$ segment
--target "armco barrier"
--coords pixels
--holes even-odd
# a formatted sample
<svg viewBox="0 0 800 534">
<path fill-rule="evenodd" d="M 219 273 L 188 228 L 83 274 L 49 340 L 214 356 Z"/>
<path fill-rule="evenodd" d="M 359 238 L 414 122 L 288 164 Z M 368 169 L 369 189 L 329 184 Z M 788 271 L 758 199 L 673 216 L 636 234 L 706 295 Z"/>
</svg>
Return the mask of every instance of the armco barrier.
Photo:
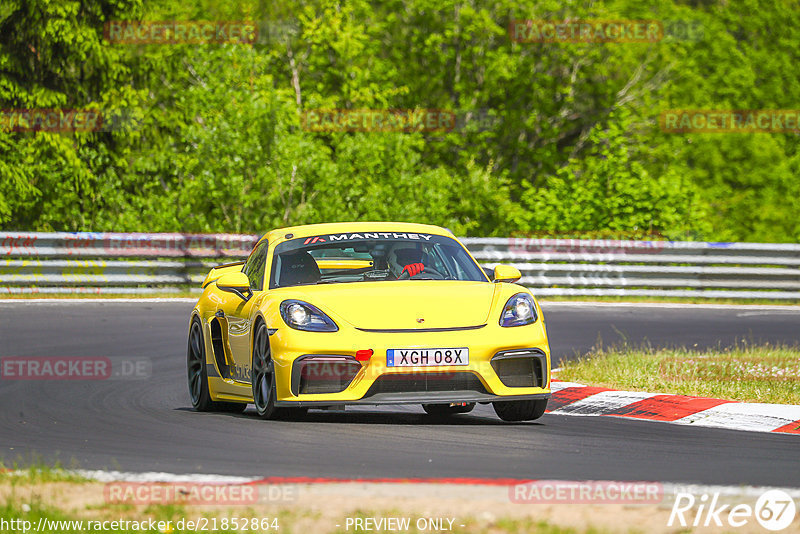
<svg viewBox="0 0 800 534">
<path fill-rule="evenodd" d="M 177 293 L 189 290 L 199 291 L 199 285 L 212 266 L 246 258 L 259 236 L 254 235 L 215 234 L 141 233 L 46 233 L 8 232 L 0 234 L 0 255 L 5 260 L 0 263 L 0 293 L 52 294 L 59 293 L 104 294 L 134 294 Z"/>
<path fill-rule="evenodd" d="M 464 238 L 463 242 L 484 267 L 490 268 L 499 263 L 510 263 L 522 271 L 521 283 L 532 288 L 537 295 L 618 296 L 662 296 L 740 298 L 800 299 L 800 244 L 723 243 L 671 241 L 588 240 L 527 238 Z M 245 258 L 258 238 L 254 235 L 213 234 L 71 233 L 0 232 L 0 293 L 110 293 L 131 294 L 174 293 L 188 290 L 199 291 L 199 284 L 213 265 Z"/>
</svg>

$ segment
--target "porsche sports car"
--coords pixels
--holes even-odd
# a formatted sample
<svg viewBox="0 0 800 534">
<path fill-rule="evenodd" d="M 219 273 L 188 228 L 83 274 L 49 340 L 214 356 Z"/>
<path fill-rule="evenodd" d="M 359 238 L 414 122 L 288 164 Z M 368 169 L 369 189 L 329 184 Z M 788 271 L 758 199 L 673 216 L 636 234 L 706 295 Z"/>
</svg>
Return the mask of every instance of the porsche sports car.
<svg viewBox="0 0 800 534">
<path fill-rule="evenodd" d="M 187 363 L 189 389 L 193 406 L 199 411 L 243 411 L 250 402 L 262 418 L 300 417 L 310 408 L 335 409 L 350 405 L 421 404 L 427 413 L 438 416 L 470 412 L 477 403 L 492 403 L 497 416 L 506 421 L 534 420 L 544 414 L 550 393 L 550 354 L 542 311 L 530 291 L 515 283 L 522 276 L 515 267 L 499 264 L 489 276 L 449 230 L 417 223 L 319 223 L 275 230 L 258 240 L 247 260 L 212 268 L 202 284 L 203 292 L 190 317 Z"/>
</svg>

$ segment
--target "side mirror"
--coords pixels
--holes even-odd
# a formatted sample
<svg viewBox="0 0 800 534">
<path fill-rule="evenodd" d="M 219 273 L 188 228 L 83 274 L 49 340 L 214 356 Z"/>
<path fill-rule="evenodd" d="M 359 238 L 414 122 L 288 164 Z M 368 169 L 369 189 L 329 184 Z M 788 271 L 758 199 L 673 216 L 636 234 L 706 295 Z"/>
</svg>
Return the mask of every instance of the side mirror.
<svg viewBox="0 0 800 534">
<path fill-rule="evenodd" d="M 494 282 L 505 282 L 512 283 L 517 282 L 521 278 L 521 274 L 519 270 L 513 266 L 507 265 L 497 265 L 494 269 Z"/>
<path fill-rule="evenodd" d="M 216 281 L 217 287 L 222 291 L 230 292 L 235 294 L 246 301 L 249 300 L 252 295 L 248 277 L 243 272 L 237 271 L 224 274 Z"/>
</svg>

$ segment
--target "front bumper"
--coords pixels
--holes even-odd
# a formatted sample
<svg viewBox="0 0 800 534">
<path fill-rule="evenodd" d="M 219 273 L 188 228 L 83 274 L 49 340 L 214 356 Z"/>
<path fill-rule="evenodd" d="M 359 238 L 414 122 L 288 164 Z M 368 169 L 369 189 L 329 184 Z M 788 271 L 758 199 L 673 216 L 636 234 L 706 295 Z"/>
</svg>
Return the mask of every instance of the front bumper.
<svg viewBox="0 0 800 534">
<path fill-rule="evenodd" d="M 545 328 L 541 319 L 532 325 L 506 328 L 489 324 L 477 328 L 444 330 L 366 331 L 345 327 L 336 332 L 302 332 L 280 325 L 269 338 L 276 373 L 276 405 L 281 406 L 314 407 L 334 405 L 364 405 L 503 401 L 545 399 L 550 395 L 550 355 Z M 298 377 L 300 363 L 314 357 L 338 358 L 355 371 L 342 383 L 343 389 L 335 392 L 313 393 L 304 392 Z M 387 349 L 447 348 L 452 347 L 469 347 L 469 364 L 463 366 L 387 367 Z M 517 376 L 510 379 L 496 363 L 508 356 L 538 357 L 540 376 L 526 383 Z M 370 349 L 374 352 L 368 362 L 355 362 L 356 351 Z"/>
<path fill-rule="evenodd" d="M 497 401 L 550 399 L 550 393 L 521 395 L 510 395 L 506 396 L 483 394 L 472 392 L 451 392 L 431 392 L 423 394 L 396 394 L 383 396 L 379 395 L 363 399 L 338 402 L 326 401 L 310 401 L 306 400 L 288 401 L 276 401 L 276 406 L 283 407 L 325 407 L 333 404 L 358 405 L 388 405 L 411 404 L 444 404 L 466 402 L 487 403 Z"/>
</svg>

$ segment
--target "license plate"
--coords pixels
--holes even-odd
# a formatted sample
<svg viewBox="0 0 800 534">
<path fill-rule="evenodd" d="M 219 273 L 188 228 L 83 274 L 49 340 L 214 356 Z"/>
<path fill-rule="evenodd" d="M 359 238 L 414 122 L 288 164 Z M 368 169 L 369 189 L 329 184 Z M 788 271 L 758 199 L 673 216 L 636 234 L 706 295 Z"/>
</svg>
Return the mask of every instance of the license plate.
<svg viewBox="0 0 800 534">
<path fill-rule="evenodd" d="M 408 367 L 431 366 L 461 366 L 469 364 L 469 349 L 465 347 L 460 348 L 441 348 L 419 349 L 387 349 L 387 367 Z"/>
</svg>

